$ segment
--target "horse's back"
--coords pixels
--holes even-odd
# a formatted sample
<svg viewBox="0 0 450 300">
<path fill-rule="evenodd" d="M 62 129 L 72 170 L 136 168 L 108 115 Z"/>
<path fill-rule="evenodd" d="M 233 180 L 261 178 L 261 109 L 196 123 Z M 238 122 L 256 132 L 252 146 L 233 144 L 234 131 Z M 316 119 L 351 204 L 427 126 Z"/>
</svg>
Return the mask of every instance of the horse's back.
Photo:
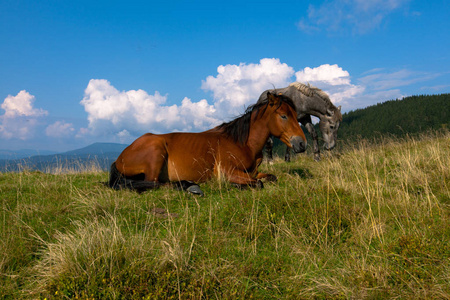
<svg viewBox="0 0 450 300">
<path fill-rule="evenodd" d="M 168 177 L 170 181 L 185 180 L 189 180 L 197 182 L 202 182 L 207 180 L 214 176 L 220 170 L 229 168 L 229 165 L 247 166 L 248 154 L 244 148 L 222 133 L 220 130 L 216 129 L 198 133 L 171 133 L 163 135 L 167 148 L 167 167 Z"/>
<path fill-rule="evenodd" d="M 209 131 L 200 133 L 175 133 L 167 134 L 166 138 L 168 157 L 168 173 L 170 181 L 179 180 L 191 180 L 197 182 L 201 182 L 209 179 L 213 176 L 217 162 L 221 159 L 219 157 L 220 147 L 226 147 L 226 142 L 218 131 Z"/>
<path fill-rule="evenodd" d="M 209 179 L 213 174 L 215 165 L 218 160 L 219 147 L 224 147 L 228 144 L 219 131 L 209 131 L 201 133 L 178 133 L 156 134 L 147 133 L 136 140 L 121 153 L 116 161 L 116 166 L 119 171 L 126 176 L 133 176 L 137 174 L 146 173 L 155 166 L 160 169 L 158 180 L 163 182 L 167 181 L 188 180 L 199 182 Z"/>
</svg>

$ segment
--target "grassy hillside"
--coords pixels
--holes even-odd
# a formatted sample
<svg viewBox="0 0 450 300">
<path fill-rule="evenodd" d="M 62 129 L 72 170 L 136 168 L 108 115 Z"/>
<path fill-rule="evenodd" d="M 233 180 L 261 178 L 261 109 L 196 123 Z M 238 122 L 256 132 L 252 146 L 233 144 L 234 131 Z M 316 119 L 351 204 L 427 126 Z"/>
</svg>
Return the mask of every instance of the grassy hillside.
<svg viewBox="0 0 450 300">
<path fill-rule="evenodd" d="M 58 175 L 35 172 L 0 173 L 0 299 L 193 299 L 205 298 L 232 299 L 306 299 L 317 298 L 340 299 L 356 298 L 448 299 L 450 295 L 449 275 L 450 267 L 450 133 L 446 131 L 400 140 L 386 139 L 375 147 L 362 140 L 358 145 L 347 146 L 316 163 L 310 155 L 297 155 L 296 161 L 288 164 L 278 159 L 274 165 L 263 165 L 263 169 L 278 175 L 279 181 L 274 184 L 267 183 L 264 190 L 238 190 L 219 180 L 201 184 L 206 196 L 199 198 L 166 187 L 142 194 L 108 189 L 101 183 L 107 180 L 107 174 L 88 167 L 85 171 Z"/>
</svg>

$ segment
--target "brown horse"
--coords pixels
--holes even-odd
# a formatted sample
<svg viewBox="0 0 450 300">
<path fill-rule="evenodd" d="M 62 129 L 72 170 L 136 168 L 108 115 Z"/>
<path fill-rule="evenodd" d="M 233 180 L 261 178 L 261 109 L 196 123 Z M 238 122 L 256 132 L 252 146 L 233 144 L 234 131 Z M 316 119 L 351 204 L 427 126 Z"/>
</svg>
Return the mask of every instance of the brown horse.
<svg viewBox="0 0 450 300">
<path fill-rule="evenodd" d="M 262 150 L 269 136 L 275 136 L 296 152 L 303 152 L 306 148 L 306 138 L 297 121 L 297 115 L 292 100 L 286 96 L 268 93 L 267 100 L 249 107 L 244 114 L 234 120 L 207 131 L 198 133 L 181 133 L 155 134 L 147 133 L 136 140 L 121 153 L 111 167 L 109 185 L 113 188 L 130 188 L 140 191 L 158 187 L 161 183 L 175 182 L 178 187 L 193 193 L 203 194 L 200 189 L 194 182 L 203 182 L 214 176 L 222 176 L 235 185 L 242 186 L 263 187 L 261 179 L 276 180 L 275 176 L 269 174 L 259 173 L 257 169 L 262 160 Z"/>
</svg>

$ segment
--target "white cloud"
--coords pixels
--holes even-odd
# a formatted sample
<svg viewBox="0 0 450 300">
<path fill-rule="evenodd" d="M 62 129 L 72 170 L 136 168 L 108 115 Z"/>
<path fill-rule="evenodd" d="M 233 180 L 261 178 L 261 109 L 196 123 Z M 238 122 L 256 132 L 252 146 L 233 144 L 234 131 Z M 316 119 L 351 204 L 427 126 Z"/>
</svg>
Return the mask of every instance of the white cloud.
<svg viewBox="0 0 450 300">
<path fill-rule="evenodd" d="M 356 80 L 356 83 L 352 83 L 349 72 L 336 65 L 325 64 L 315 68 L 307 67 L 295 73 L 297 81 L 304 82 L 308 82 L 320 88 L 329 94 L 331 100 L 337 105 L 342 105 L 344 111 L 365 107 L 388 100 L 402 98 L 406 96 L 399 88 L 408 86 L 433 79 L 441 75 L 408 70 L 406 69 L 390 71 L 382 68 L 376 68 L 363 73 L 361 77 Z"/>
<path fill-rule="evenodd" d="M 24 90 L 15 96 L 7 95 L 0 107 L 5 111 L 0 117 L 0 139 L 24 144 L 39 143 L 43 145 L 63 145 L 67 148 L 68 143 L 74 140 L 95 141 L 118 141 L 126 144 L 146 132 L 162 133 L 177 131 L 199 131 L 206 130 L 243 113 L 246 107 L 255 103 L 263 91 L 274 87 L 281 88 L 296 80 L 302 82 L 309 83 L 322 89 L 329 94 L 332 101 L 337 105 L 342 105 L 344 111 L 364 107 L 388 100 L 405 97 L 406 86 L 417 86 L 441 75 L 414 71 L 406 69 L 398 70 L 389 70 L 378 68 L 362 73 L 359 78 L 353 79 L 348 71 L 336 64 L 325 64 L 315 67 L 306 67 L 296 72 L 293 68 L 277 59 L 265 58 L 254 64 L 222 65 L 217 68 L 217 74 L 207 77 L 202 83 L 202 89 L 212 94 L 213 100 L 209 102 L 205 99 L 194 101 L 188 97 L 184 97 L 179 104 L 167 105 L 167 96 L 156 91 L 152 94 L 142 90 L 119 91 L 105 79 L 92 79 L 88 84 L 81 102 L 87 114 L 88 128 L 75 128 L 73 124 L 60 120 L 48 125 L 46 117 L 49 112 L 34 106 L 35 97 Z M 429 90 L 433 88 L 422 86 Z"/>
<path fill-rule="evenodd" d="M 365 92 L 365 86 L 352 84 L 349 72 L 336 65 L 325 64 L 314 68 L 307 67 L 295 73 L 294 69 L 278 59 L 266 59 L 262 59 L 258 64 L 222 65 L 218 67 L 216 75 L 207 77 L 202 83 L 202 89 L 212 92 L 213 98 L 213 104 L 204 99 L 196 102 L 187 97 L 182 100 L 180 105 L 166 105 L 167 96 L 163 96 L 156 92 L 152 95 L 142 90 L 118 91 L 108 80 L 98 79 L 91 79 L 85 91 L 85 95 L 81 103 L 88 114 L 89 125 L 87 129 L 81 129 L 77 136 L 81 137 L 90 134 L 96 136 L 108 136 L 112 135 L 122 142 L 126 142 L 146 132 L 162 133 L 177 131 L 199 131 L 211 128 L 244 112 L 245 108 L 255 103 L 263 91 L 275 87 L 285 87 L 294 80 L 294 74 L 297 81 L 308 82 L 326 91 L 335 105 L 343 105 L 344 109 L 351 109 L 355 103 L 359 103 L 359 97 Z"/>
<path fill-rule="evenodd" d="M 393 99 L 400 99 L 408 95 L 399 88 L 421 84 L 440 76 L 442 75 L 438 73 L 433 74 L 431 73 L 414 71 L 406 69 L 396 70 L 389 70 L 378 68 L 363 73 L 363 77 L 359 78 L 358 81 L 360 85 L 365 87 L 365 93 L 362 95 L 352 103 L 352 109 L 356 107 L 361 108 L 381 102 Z"/>
<path fill-rule="evenodd" d="M 310 5 L 308 9 L 308 14 L 307 18 L 302 18 L 298 23 L 298 28 L 303 31 L 309 33 L 314 33 L 324 29 L 329 32 L 337 32 L 350 28 L 354 34 L 363 34 L 371 31 L 381 26 L 388 16 L 411 0 L 333 0 L 325 2 L 319 6 Z"/>
<path fill-rule="evenodd" d="M 259 64 L 220 65 L 216 76 L 209 76 L 202 83 L 202 89 L 213 92 L 214 103 L 210 104 L 204 99 L 196 102 L 187 97 L 182 100 L 180 105 L 166 105 L 167 96 L 162 96 L 157 91 L 152 95 L 142 90 L 119 91 L 105 79 L 91 79 L 85 91 L 85 95 L 81 102 L 88 114 L 89 127 L 79 131 L 78 138 L 87 134 L 100 135 L 114 135 L 121 141 L 138 136 L 146 132 L 162 133 L 176 131 L 198 131 L 210 129 L 221 122 L 236 116 L 244 112 L 245 107 L 255 103 L 263 91 L 274 86 L 283 87 L 290 83 L 294 72 L 293 68 L 286 64 L 280 63 L 279 59 L 266 59 L 261 59 Z"/>
<path fill-rule="evenodd" d="M 213 125 L 216 125 L 219 121 L 214 117 L 216 110 L 213 105 L 209 105 L 207 101 L 204 99 L 197 102 L 192 102 L 190 98 L 185 97 L 182 101 L 182 104 L 180 108 L 180 115 L 184 120 L 188 119 L 193 120 L 185 125 L 185 129 L 188 131 L 199 129 L 204 129 L 208 128 Z"/>
<path fill-rule="evenodd" d="M 364 86 L 352 84 L 349 72 L 343 69 L 336 64 L 333 65 L 325 64 L 315 68 L 306 67 L 302 70 L 295 73 L 296 77 L 296 81 L 303 82 L 308 82 L 315 86 L 316 86 L 327 92 L 335 105 L 343 105 L 345 108 L 350 106 L 352 101 L 356 97 L 360 95 L 364 92 L 365 88 Z"/>
<path fill-rule="evenodd" d="M 169 106 L 165 105 L 167 97 L 160 95 L 157 91 L 152 95 L 142 90 L 119 91 L 106 80 L 102 79 L 91 79 L 85 91 L 85 95 L 81 103 L 88 114 L 89 128 L 89 133 L 96 135 L 114 134 L 122 140 L 127 137 L 136 136 L 140 135 L 146 132 L 160 133 L 174 131 L 186 131 L 194 129 L 199 130 L 210 128 L 212 123 L 216 121 L 213 117 L 214 110 L 213 106 L 209 105 L 205 99 L 198 102 L 193 102 L 189 99 L 185 98 L 182 102 L 181 106 L 175 105 Z M 83 130 L 80 134 L 86 134 L 87 130 Z"/>
<path fill-rule="evenodd" d="M 35 97 L 24 90 L 22 90 L 15 96 L 10 95 L 6 98 L 1 106 L 5 111 L 4 117 L 11 118 L 18 116 L 37 117 L 44 116 L 48 114 L 48 112 L 41 109 L 37 109 L 33 108 L 33 104 Z"/>
<path fill-rule="evenodd" d="M 275 87 L 284 87 L 289 84 L 294 73 L 294 69 L 278 59 L 272 58 L 273 59 L 265 58 L 260 60 L 259 64 L 246 64 L 242 63 L 238 65 L 220 65 L 217 69 L 218 74 L 215 76 L 209 76 L 202 83 L 202 89 L 212 92 L 215 101 L 214 105 L 220 118 L 227 118 L 234 116 L 243 112 L 245 107 L 256 102 L 263 91 Z"/>
<path fill-rule="evenodd" d="M 400 70 L 391 72 L 386 71 L 382 69 L 379 69 L 374 72 L 359 79 L 361 82 L 375 90 L 384 90 L 391 89 L 395 87 L 407 86 L 416 83 L 429 80 L 435 78 L 439 76 L 439 74 L 432 74 L 421 72 L 416 72 L 405 69 Z"/>
<path fill-rule="evenodd" d="M 132 137 L 128 131 L 127 130 L 124 130 L 120 131 L 117 135 L 121 143 L 125 143 L 129 141 L 129 140 L 133 138 Z"/>
<path fill-rule="evenodd" d="M 56 121 L 56 122 L 48 126 L 47 127 L 45 131 L 47 136 L 57 138 L 67 137 L 72 136 L 75 130 L 73 127 L 73 124 L 69 123 L 67 123 L 64 121 Z"/>
<path fill-rule="evenodd" d="M 7 139 L 18 139 L 25 140 L 32 137 L 39 122 L 41 117 L 45 116 L 49 113 L 42 109 L 33 108 L 33 104 L 35 97 L 24 90 L 21 90 L 16 96 L 8 95 L 0 107 L 6 112 L 0 116 L 0 137 Z"/>
<path fill-rule="evenodd" d="M 307 67 L 302 70 L 295 73 L 297 81 L 304 82 L 323 82 L 329 85 L 350 85 L 350 77 L 349 72 L 344 70 L 336 64 L 332 65 L 328 64 L 325 64 L 318 67 L 314 68 Z"/>
</svg>

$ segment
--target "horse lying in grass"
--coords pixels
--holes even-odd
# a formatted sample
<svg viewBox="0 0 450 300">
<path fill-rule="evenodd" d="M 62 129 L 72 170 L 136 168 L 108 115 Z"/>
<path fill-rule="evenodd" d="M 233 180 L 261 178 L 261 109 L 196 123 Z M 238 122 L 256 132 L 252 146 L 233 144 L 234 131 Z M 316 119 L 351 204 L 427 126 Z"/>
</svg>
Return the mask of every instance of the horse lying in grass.
<svg viewBox="0 0 450 300">
<path fill-rule="evenodd" d="M 120 154 L 116 161 L 112 164 L 110 172 L 109 186 L 116 189 L 127 188 L 142 191 L 156 188 L 163 184 L 171 182 L 177 187 L 192 193 L 204 195 L 196 183 L 203 182 L 215 176 L 222 176 L 237 187 L 263 187 L 261 179 L 265 178 L 269 181 L 277 180 L 274 175 L 261 173 L 257 170 L 262 160 L 262 150 L 269 136 L 275 136 L 297 153 L 305 151 L 307 142 L 304 134 L 297 121 L 297 115 L 292 100 L 286 96 L 267 93 L 267 100 L 249 107 L 243 115 L 231 121 L 204 132 L 192 133 L 145 134 L 137 139 Z"/>
</svg>

